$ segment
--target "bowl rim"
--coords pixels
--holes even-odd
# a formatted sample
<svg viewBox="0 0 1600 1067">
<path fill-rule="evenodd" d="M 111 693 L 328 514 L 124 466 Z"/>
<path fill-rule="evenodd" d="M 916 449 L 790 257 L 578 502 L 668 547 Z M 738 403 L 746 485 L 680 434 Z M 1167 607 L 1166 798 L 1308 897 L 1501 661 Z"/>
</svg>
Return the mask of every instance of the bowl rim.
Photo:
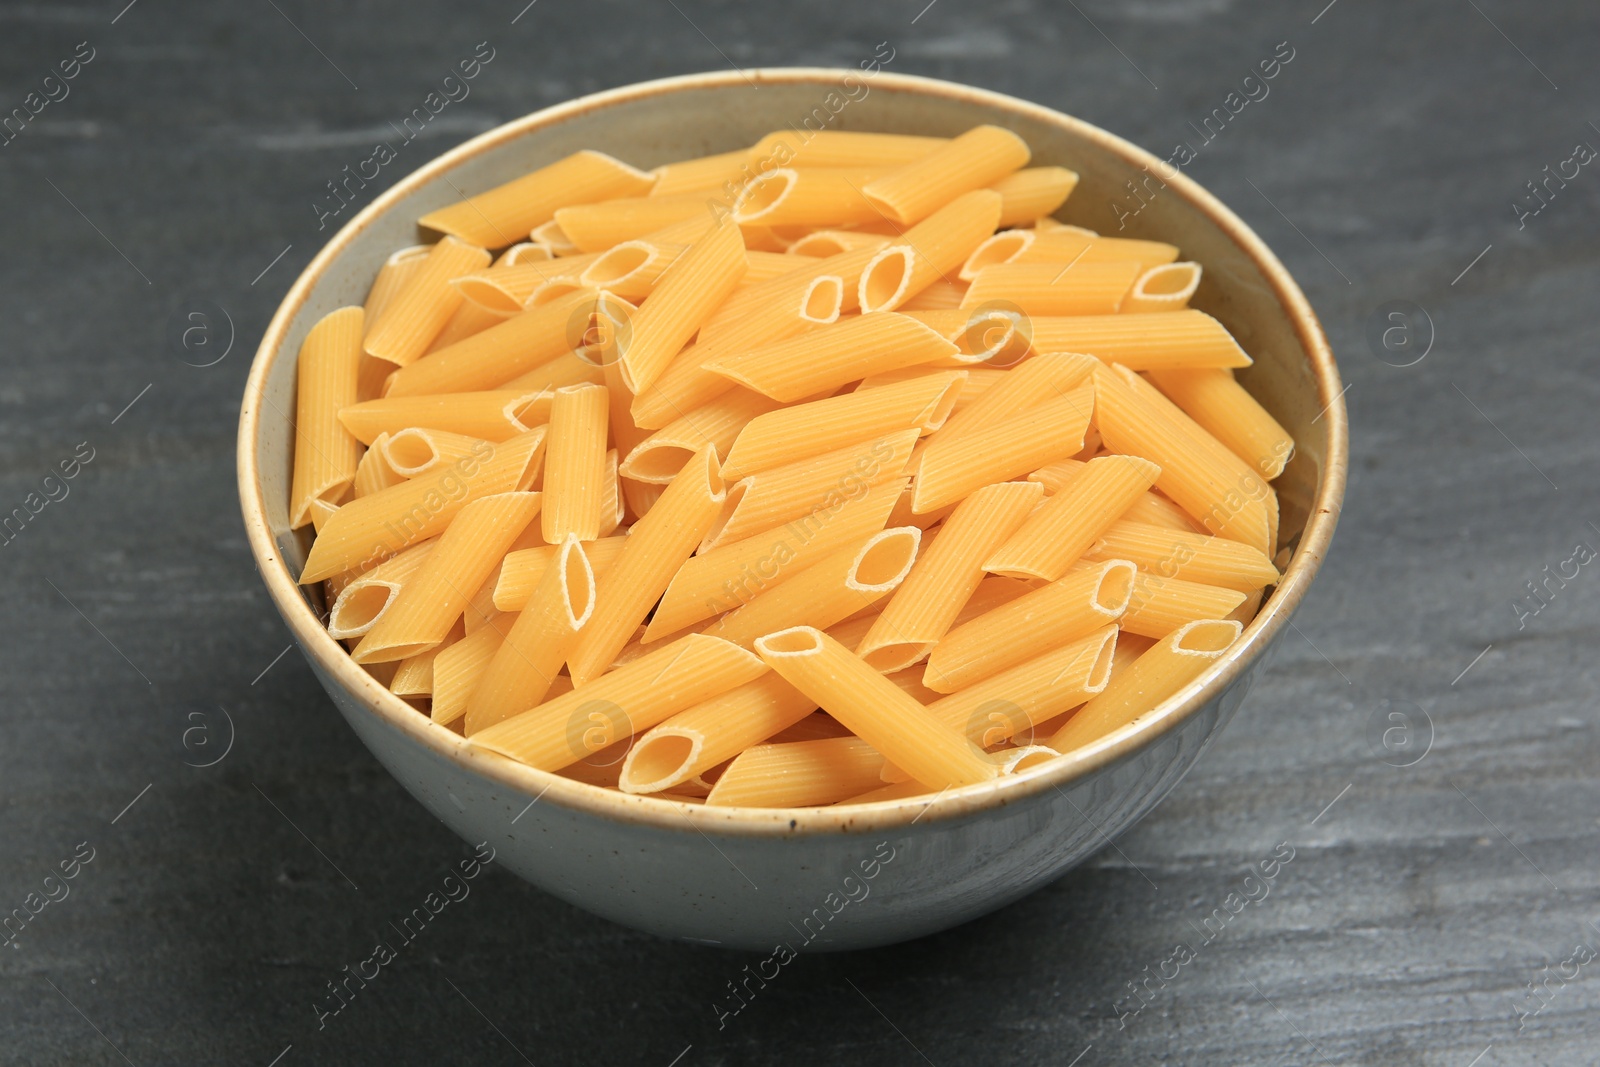
<svg viewBox="0 0 1600 1067">
<path fill-rule="evenodd" d="M 333 235 L 298 277 L 274 313 L 253 359 L 241 406 L 237 466 L 242 512 L 251 551 L 269 594 L 302 651 L 353 698 L 363 711 L 423 748 L 520 795 L 607 820 L 680 831 L 709 829 L 734 836 L 785 837 L 808 834 L 877 832 L 974 816 L 1074 782 L 1153 744 L 1240 677 L 1286 627 L 1324 560 L 1341 509 L 1348 464 L 1347 418 L 1338 368 L 1319 321 L 1301 290 L 1268 246 L 1223 203 L 1182 172 L 1163 177 L 1173 193 L 1191 203 L 1257 265 L 1294 327 L 1316 383 L 1327 435 L 1325 462 L 1298 547 L 1282 579 L 1227 655 L 1151 712 L 1092 744 L 1014 776 L 927 796 L 844 807 L 779 808 L 711 807 L 603 789 L 537 769 L 473 746 L 464 737 L 433 723 L 375 681 L 320 624 L 276 548 L 269 523 L 255 447 L 267 380 L 292 322 L 325 272 L 356 236 L 417 188 L 492 148 L 587 113 L 681 91 L 746 85 L 821 83 L 833 86 L 858 71 L 845 68 L 781 67 L 695 73 L 635 83 L 550 106 L 485 132 L 428 162 L 384 192 Z M 1086 121 L 1005 94 L 933 78 L 880 71 L 870 77 L 876 87 L 969 102 L 1060 127 L 1137 167 L 1159 167 L 1158 157 Z"/>
</svg>

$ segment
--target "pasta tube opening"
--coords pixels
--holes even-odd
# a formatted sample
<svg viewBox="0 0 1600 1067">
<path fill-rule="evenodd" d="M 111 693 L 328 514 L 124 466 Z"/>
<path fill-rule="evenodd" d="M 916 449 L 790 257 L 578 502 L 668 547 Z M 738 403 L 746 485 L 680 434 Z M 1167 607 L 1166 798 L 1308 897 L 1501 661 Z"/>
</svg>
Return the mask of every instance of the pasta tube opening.
<svg viewBox="0 0 1600 1067">
<path fill-rule="evenodd" d="M 1200 266 L 1192 262 L 1180 262 L 1153 267 L 1140 274 L 1119 310 L 1129 313 L 1150 312 L 1185 308 L 1199 285 L 1202 274 Z"/>
<path fill-rule="evenodd" d="M 706 740 L 700 731 L 670 728 L 658 728 L 633 746 L 624 762 L 618 784 L 624 792 L 637 794 L 658 792 L 684 781 L 686 772 L 694 765 Z"/>
<path fill-rule="evenodd" d="M 1012 262 L 1032 246 L 1037 238 L 1035 232 L 1030 230 L 1005 230 L 986 239 L 971 252 L 959 270 L 959 278 L 970 283 L 984 267 Z"/>
<path fill-rule="evenodd" d="M 399 582 L 378 579 L 364 578 L 353 582 L 340 592 L 330 612 L 328 627 L 330 636 L 340 639 L 361 637 L 367 633 L 388 608 L 401 589 Z"/>
<path fill-rule="evenodd" d="M 1240 635 L 1241 627 L 1237 621 L 1203 620 L 1187 624 L 1173 636 L 1172 650 L 1180 655 L 1201 657 L 1210 659 L 1227 650 Z"/>
<path fill-rule="evenodd" d="M 799 177 L 795 170 L 788 168 L 779 168 L 761 175 L 748 183 L 734 202 L 731 213 L 734 220 L 740 224 L 757 223 L 765 217 L 775 214 L 796 185 Z"/>
<path fill-rule="evenodd" d="M 893 309 L 903 302 L 912 276 L 914 250 L 908 245 L 890 245 L 882 250 L 868 263 L 861 276 L 858 289 L 858 301 L 863 313 Z"/>
<path fill-rule="evenodd" d="M 837 321 L 843 307 L 844 291 L 844 280 L 838 275 L 821 275 L 811 281 L 802 297 L 800 305 L 800 318 L 808 322 L 819 324 L 830 324 Z"/>
<path fill-rule="evenodd" d="M 894 589 L 904 578 L 915 560 L 921 539 L 921 531 L 914 527 L 901 527 L 883 531 L 872 538 L 860 551 L 847 574 L 845 583 L 847 588 L 864 593 L 886 592 Z"/>
<path fill-rule="evenodd" d="M 823 648 L 821 632 L 810 626 L 801 626 L 775 632 L 756 639 L 755 646 L 757 653 L 768 658 L 798 658 L 819 653 Z"/>
<path fill-rule="evenodd" d="M 627 241 L 615 246 L 603 253 L 581 273 L 580 278 L 593 287 L 603 289 L 614 288 L 648 268 L 661 254 L 655 246 L 643 241 Z"/>
</svg>

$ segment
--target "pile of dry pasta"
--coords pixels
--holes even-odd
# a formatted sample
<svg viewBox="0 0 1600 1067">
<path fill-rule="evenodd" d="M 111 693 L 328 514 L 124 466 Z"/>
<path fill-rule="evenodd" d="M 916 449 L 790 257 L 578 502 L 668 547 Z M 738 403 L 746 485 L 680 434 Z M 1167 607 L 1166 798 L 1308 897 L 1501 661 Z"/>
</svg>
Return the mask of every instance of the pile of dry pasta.
<svg viewBox="0 0 1600 1067">
<path fill-rule="evenodd" d="M 316 530 L 300 583 L 327 583 L 329 631 L 381 685 L 474 745 L 600 787 L 712 805 L 811 806 L 909 797 L 1004 776 L 1084 746 L 1136 720 L 1224 655 L 1279 576 L 1277 478 L 1294 447 L 1287 433 L 1232 377 L 1252 361 L 1216 319 L 1186 306 L 1202 271 L 1167 243 L 1106 237 L 1053 220 L 1078 178 L 1063 167 L 1028 167 L 1030 148 L 1010 131 L 984 125 L 952 139 L 848 132 L 773 133 L 749 149 L 642 170 L 587 150 L 421 218 L 437 242 L 398 251 L 381 267 L 364 305 L 338 309 L 313 326 L 300 351 L 291 524 Z"/>
</svg>

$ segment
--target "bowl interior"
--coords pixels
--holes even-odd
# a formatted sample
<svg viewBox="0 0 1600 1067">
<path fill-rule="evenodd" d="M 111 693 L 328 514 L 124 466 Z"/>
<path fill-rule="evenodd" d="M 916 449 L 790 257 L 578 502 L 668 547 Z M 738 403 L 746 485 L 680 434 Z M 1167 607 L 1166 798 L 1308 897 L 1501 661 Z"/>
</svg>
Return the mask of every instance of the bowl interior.
<svg viewBox="0 0 1600 1067">
<path fill-rule="evenodd" d="M 1082 180 L 1057 217 L 1105 234 L 1168 240 L 1206 269 L 1192 304 L 1224 323 L 1257 362 L 1238 378 L 1295 437 L 1296 455 L 1277 483 L 1282 511 L 1280 542 L 1298 547 L 1286 577 L 1247 631 L 1233 658 L 1253 656 L 1282 624 L 1315 572 L 1336 518 L 1343 487 L 1344 419 L 1336 370 L 1319 326 L 1299 290 L 1259 239 L 1223 206 L 1180 174 L 1147 182 L 1145 168 L 1159 175 L 1154 157 L 1093 126 L 1008 97 L 927 79 L 829 70 L 774 70 L 694 76 L 634 86 L 565 104 L 496 129 L 433 161 L 386 192 L 347 225 L 311 264 L 286 299 L 258 352 L 249 390 L 260 390 L 258 405 L 247 394 L 241 468 L 248 526 L 257 507 L 276 552 L 252 539 L 267 584 L 292 627 L 324 609 L 319 590 L 299 589 L 302 613 L 282 581 L 292 586 L 309 547 L 309 531 L 291 532 L 287 512 L 292 456 L 295 355 L 312 324 L 337 307 L 361 303 L 382 261 L 396 249 L 420 241 L 415 219 L 428 211 L 513 178 L 583 148 L 599 149 L 641 168 L 747 146 L 771 130 L 844 130 L 953 135 L 980 123 L 994 123 L 1015 130 L 1033 148 L 1033 165 L 1063 165 L 1078 172 Z M 306 643 L 327 667 L 346 656 L 323 632 Z M 1119 206 L 1132 204 L 1128 181 L 1146 182 L 1146 204 L 1119 228 Z M 1105 750 L 1105 759 L 1126 755 L 1161 730 L 1159 720 L 1146 733 Z M 418 716 L 396 698 L 378 694 L 385 714 Z M 1226 661 L 1202 680 L 1208 690 L 1226 683 Z M 1183 708 L 1197 706 L 1203 695 L 1191 689 Z"/>
</svg>

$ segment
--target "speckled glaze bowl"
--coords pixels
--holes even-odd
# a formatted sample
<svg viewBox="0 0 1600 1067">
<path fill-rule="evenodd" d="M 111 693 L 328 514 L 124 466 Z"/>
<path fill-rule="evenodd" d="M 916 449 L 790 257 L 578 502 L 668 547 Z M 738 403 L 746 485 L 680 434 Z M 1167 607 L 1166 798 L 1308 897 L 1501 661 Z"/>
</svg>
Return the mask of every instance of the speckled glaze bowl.
<svg viewBox="0 0 1600 1067">
<path fill-rule="evenodd" d="M 1159 708 L 1086 749 L 1012 777 L 924 798 L 842 808 L 713 809 L 592 788 L 473 748 L 387 692 L 351 660 L 319 622 L 320 592 L 295 585 L 308 545 L 287 526 L 296 354 L 311 324 L 336 307 L 361 303 L 381 262 L 393 249 L 416 242 L 418 216 L 583 148 L 601 149 L 640 167 L 747 146 L 771 130 L 792 127 L 953 135 L 982 122 L 1008 126 L 1033 146 L 1035 164 L 1062 164 L 1082 174 L 1063 214 L 1071 222 L 1115 234 L 1128 180 L 1158 169 L 1157 158 L 1083 121 L 1007 96 L 928 78 L 828 69 L 774 69 L 694 75 L 628 86 L 540 111 L 477 137 L 409 175 L 348 222 L 296 280 L 261 341 L 243 396 L 237 469 L 245 524 L 262 580 L 314 672 L 358 736 L 410 793 L 468 842 L 490 842 L 500 863 L 551 894 L 607 919 L 673 938 L 771 952 L 857 948 L 897 942 L 951 927 L 1001 907 L 1049 883 L 1137 821 L 1172 789 L 1234 713 L 1318 571 L 1341 508 L 1347 461 L 1346 418 L 1335 361 L 1307 300 L 1271 251 L 1232 212 L 1186 177 L 1174 174 L 1120 234 L 1174 241 L 1206 270 L 1193 304 L 1221 319 L 1257 362 L 1239 378 L 1296 438 L 1297 454 L 1280 480 L 1283 539 L 1295 549 L 1284 578 L 1228 656 Z"/>
</svg>

